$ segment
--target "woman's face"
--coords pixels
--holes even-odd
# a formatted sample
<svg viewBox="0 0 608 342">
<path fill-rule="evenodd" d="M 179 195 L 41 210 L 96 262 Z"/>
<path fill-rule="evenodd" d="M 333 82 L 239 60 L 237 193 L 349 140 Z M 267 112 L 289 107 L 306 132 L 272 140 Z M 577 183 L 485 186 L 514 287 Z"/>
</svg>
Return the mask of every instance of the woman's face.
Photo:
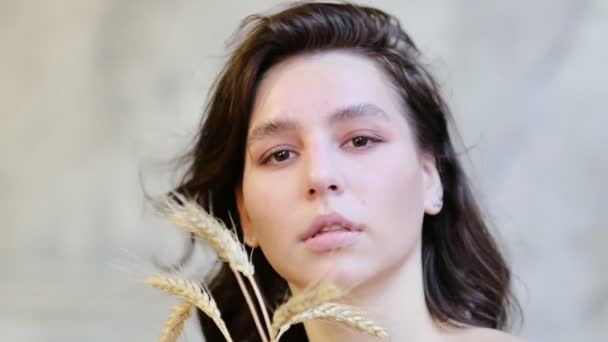
<svg viewBox="0 0 608 342">
<path fill-rule="evenodd" d="M 319 54 L 294 56 L 272 67 L 259 85 L 248 131 L 244 173 L 241 186 L 236 191 L 238 208 L 246 242 L 252 246 L 259 246 L 272 266 L 292 287 L 301 288 L 322 278 L 333 280 L 341 286 L 357 286 L 381 276 L 404 264 L 409 257 L 419 252 L 423 215 L 437 213 L 433 205 L 441 196 L 441 186 L 433 159 L 424 153 L 417 153 L 412 132 L 405 119 L 404 110 L 395 91 L 380 67 L 365 57 L 345 52 L 327 52 Z"/>
</svg>

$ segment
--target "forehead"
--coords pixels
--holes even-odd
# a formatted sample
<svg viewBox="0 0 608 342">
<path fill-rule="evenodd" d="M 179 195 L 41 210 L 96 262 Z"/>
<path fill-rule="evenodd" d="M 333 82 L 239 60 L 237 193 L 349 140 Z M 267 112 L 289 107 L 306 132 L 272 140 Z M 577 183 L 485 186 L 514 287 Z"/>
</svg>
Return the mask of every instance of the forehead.
<svg viewBox="0 0 608 342">
<path fill-rule="evenodd" d="M 400 112 L 398 97 L 390 81 L 378 64 L 366 57 L 343 51 L 334 51 L 314 54 L 309 54 L 293 56 L 271 68 L 260 83 L 254 103 L 250 127 L 257 122 L 278 119 L 292 119 L 300 121 L 313 121 L 328 115 L 337 109 L 360 103 L 369 103 L 375 105 L 390 114 L 394 115 Z"/>
</svg>

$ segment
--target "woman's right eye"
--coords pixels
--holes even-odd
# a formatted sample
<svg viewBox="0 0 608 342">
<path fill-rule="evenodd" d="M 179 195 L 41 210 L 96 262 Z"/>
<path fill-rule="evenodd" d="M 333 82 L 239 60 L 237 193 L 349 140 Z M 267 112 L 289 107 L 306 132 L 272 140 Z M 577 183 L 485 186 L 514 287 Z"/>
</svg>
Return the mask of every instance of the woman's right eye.
<svg viewBox="0 0 608 342">
<path fill-rule="evenodd" d="M 280 163 L 290 158 L 291 151 L 287 150 L 280 150 L 271 154 L 262 161 L 262 164 L 266 164 L 271 162 Z"/>
</svg>

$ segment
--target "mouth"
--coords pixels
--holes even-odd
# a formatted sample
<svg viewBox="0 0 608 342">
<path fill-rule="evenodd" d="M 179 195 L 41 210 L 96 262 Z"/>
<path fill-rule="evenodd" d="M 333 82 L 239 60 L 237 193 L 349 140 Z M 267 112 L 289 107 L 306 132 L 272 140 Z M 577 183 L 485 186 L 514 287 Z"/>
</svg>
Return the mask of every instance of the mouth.
<svg viewBox="0 0 608 342">
<path fill-rule="evenodd" d="M 360 225 L 354 223 L 346 219 L 336 212 L 331 214 L 319 216 L 315 219 L 307 231 L 301 236 L 301 240 L 304 242 L 305 246 L 314 252 L 324 252 L 345 247 L 355 242 L 362 233 L 362 229 Z"/>
</svg>

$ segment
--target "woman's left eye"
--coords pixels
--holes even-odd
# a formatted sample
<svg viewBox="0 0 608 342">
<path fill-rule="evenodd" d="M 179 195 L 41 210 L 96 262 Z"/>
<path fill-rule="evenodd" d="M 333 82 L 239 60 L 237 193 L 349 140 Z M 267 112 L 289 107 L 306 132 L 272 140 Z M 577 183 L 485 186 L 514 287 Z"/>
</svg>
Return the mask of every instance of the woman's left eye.
<svg viewBox="0 0 608 342">
<path fill-rule="evenodd" d="M 351 145 L 355 148 L 364 148 L 371 144 L 381 142 L 381 140 L 379 139 L 374 138 L 366 136 L 357 136 L 352 138 L 347 142 L 353 144 Z"/>
</svg>

